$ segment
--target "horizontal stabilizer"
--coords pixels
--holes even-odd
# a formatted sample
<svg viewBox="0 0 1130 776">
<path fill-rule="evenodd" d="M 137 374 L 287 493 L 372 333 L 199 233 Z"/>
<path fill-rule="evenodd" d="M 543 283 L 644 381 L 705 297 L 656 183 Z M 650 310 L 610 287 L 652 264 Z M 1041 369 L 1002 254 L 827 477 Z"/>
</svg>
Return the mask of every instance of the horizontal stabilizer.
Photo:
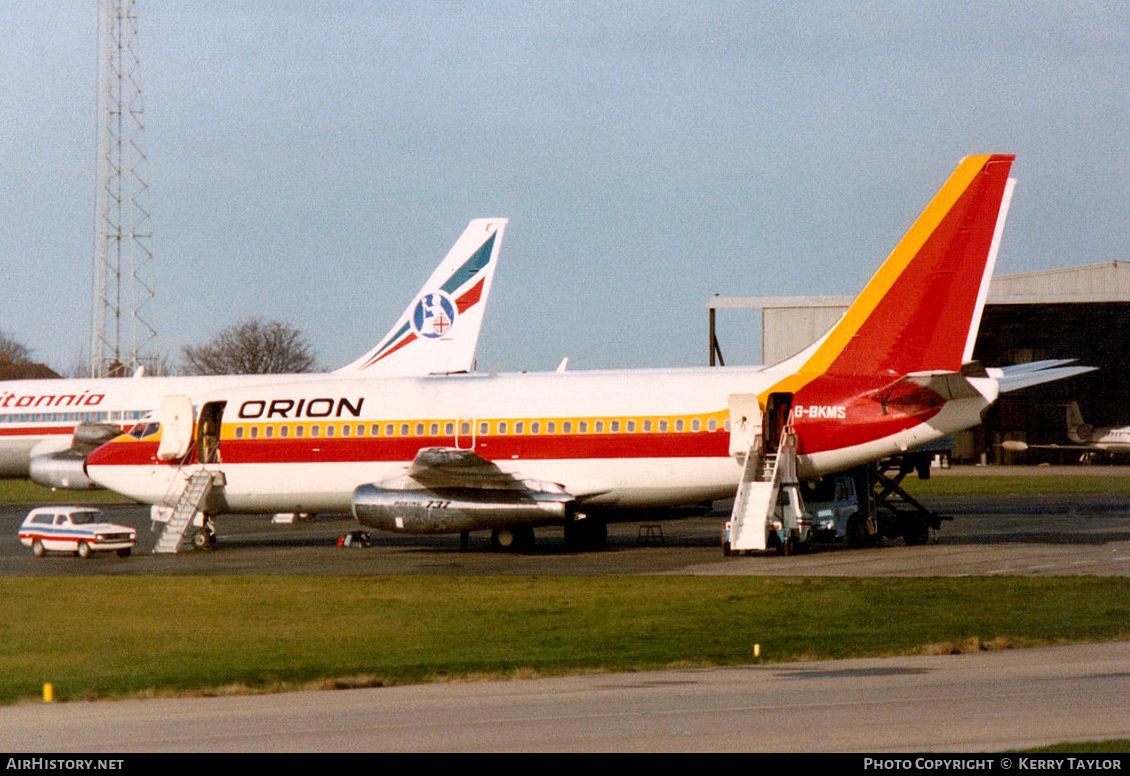
<svg viewBox="0 0 1130 776">
<path fill-rule="evenodd" d="M 1000 367 L 1000 371 L 1006 376 L 1018 375 L 1024 373 L 1046 369 L 1075 363 L 1078 359 L 1048 359 L 1045 360 Z"/>
<path fill-rule="evenodd" d="M 998 380 L 1001 393 L 1010 392 L 1037 385 L 1067 378 L 1090 372 L 1096 371 L 1097 367 L 1083 366 L 1063 366 L 1031 371 L 1025 371 L 1018 373 L 1011 373 L 1007 372 Z"/>
</svg>

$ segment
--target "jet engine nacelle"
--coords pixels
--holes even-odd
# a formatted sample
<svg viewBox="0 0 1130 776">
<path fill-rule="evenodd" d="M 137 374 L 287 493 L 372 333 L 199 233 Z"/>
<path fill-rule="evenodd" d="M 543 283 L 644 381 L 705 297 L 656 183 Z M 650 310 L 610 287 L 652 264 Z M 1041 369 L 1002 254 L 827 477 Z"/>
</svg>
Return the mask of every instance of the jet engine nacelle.
<svg viewBox="0 0 1130 776">
<path fill-rule="evenodd" d="M 565 522 L 573 497 L 560 492 L 469 488 L 413 489 L 389 489 L 370 484 L 355 488 L 352 501 L 353 515 L 360 524 L 377 529 L 407 533 L 437 534 L 520 526 L 532 526 Z"/>
<path fill-rule="evenodd" d="M 32 457 L 29 464 L 29 476 L 36 484 L 56 490 L 88 490 L 101 489 L 84 472 L 85 456 L 72 450 Z"/>
<path fill-rule="evenodd" d="M 1070 438 L 1078 444 L 1086 444 L 1094 440 L 1095 434 L 1094 427 L 1087 423 L 1082 423 L 1071 430 Z"/>
<path fill-rule="evenodd" d="M 121 429 L 113 425 L 98 423 L 81 423 L 75 427 L 71 446 L 74 450 L 86 453 L 91 452 L 98 447 L 110 441 L 123 433 Z"/>
</svg>

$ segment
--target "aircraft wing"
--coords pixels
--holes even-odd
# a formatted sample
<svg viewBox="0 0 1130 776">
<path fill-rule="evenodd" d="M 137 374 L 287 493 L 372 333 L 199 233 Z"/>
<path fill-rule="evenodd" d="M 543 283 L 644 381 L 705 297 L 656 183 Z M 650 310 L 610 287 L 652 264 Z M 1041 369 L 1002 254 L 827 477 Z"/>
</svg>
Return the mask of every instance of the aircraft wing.
<svg viewBox="0 0 1130 776">
<path fill-rule="evenodd" d="M 528 490 L 527 481 L 501 469 L 494 463 L 489 461 L 470 450 L 436 447 L 420 449 L 406 475 L 427 488 L 466 488 L 500 490 Z"/>
<path fill-rule="evenodd" d="M 477 490 L 553 493 L 579 500 L 590 499 L 608 492 L 610 488 L 591 483 L 591 487 L 575 492 L 567 490 L 560 484 L 523 477 L 519 474 L 502 470 L 497 464 L 482 457 L 470 450 L 441 447 L 420 449 L 405 476 L 425 489 L 458 488 Z"/>
</svg>

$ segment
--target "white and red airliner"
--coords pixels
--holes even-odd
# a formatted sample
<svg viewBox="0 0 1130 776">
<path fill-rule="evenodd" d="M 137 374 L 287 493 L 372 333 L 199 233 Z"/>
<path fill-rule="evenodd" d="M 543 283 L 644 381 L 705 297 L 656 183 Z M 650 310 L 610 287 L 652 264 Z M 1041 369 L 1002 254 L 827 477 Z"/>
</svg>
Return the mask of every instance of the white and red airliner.
<svg viewBox="0 0 1130 776">
<path fill-rule="evenodd" d="M 614 511 L 685 504 L 733 496 L 742 472 L 740 461 L 757 433 L 772 446 L 787 422 L 796 436 L 799 476 L 815 477 L 902 452 L 976 425 L 1000 392 L 1005 373 L 969 364 L 1010 194 L 1012 155 L 988 155 L 965 158 L 838 323 L 804 352 L 775 366 L 607 371 L 382 379 L 365 377 L 243 387 L 183 398 L 177 418 L 110 441 L 88 457 L 88 474 L 107 487 L 149 504 L 175 504 L 193 472 L 212 471 L 218 484 L 200 507 L 203 512 L 352 512 L 362 525 L 393 531 L 447 533 L 490 529 L 498 543 L 526 545 L 537 525 L 560 524 L 581 541 L 599 540 Z M 1024 369 L 1025 385 L 1066 376 L 1061 369 Z"/>
<path fill-rule="evenodd" d="M 85 456 L 99 445 L 120 434 L 160 407 L 164 395 L 189 394 L 276 383 L 280 380 L 332 380 L 345 375 L 418 376 L 471 370 L 507 219 L 473 219 L 387 335 L 368 353 L 332 374 L 219 376 L 28 380 L 0 382 L 0 478 L 30 478 L 52 488 L 81 489 L 94 486 L 81 470 Z"/>
</svg>

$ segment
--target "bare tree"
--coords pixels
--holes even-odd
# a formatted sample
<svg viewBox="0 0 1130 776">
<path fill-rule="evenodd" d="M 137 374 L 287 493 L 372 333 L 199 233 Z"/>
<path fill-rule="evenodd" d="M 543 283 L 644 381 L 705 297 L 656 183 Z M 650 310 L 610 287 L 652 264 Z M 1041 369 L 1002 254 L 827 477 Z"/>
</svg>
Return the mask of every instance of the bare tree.
<svg viewBox="0 0 1130 776">
<path fill-rule="evenodd" d="M 30 358 L 31 350 L 0 330 L 0 361 L 13 365 L 30 363 Z"/>
<path fill-rule="evenodd" d="M 313 371 L 315 367 L 315 357 L 313 351 L 297 329 L 277 321 L 252 318 L 243 320 L 224 329 L 211 340 L 201 345 L 182 348 L 186 362 L 185 373 L 198 375 L 299 373 Z"/>
</svg>

